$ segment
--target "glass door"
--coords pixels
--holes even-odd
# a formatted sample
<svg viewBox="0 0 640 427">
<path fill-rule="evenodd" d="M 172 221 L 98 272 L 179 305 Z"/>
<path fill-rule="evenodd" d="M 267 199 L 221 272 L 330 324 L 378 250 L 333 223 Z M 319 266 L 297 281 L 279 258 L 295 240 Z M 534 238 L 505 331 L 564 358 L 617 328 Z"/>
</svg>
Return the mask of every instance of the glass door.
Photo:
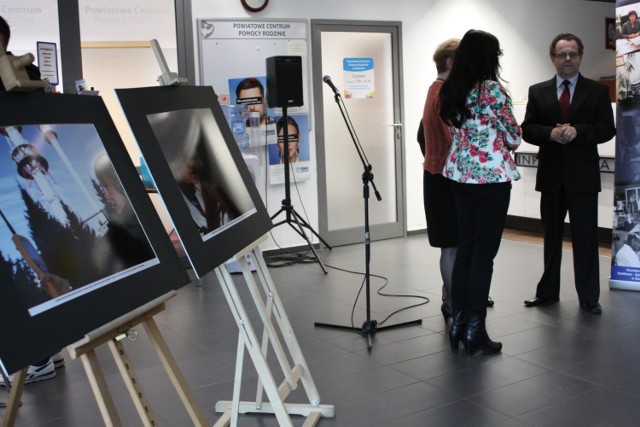
<svg viewBox="0 0 640 427">
<path fill-rule="evenodd" d="M 403 165 L 400 35 L 401 22 L 326 21 L 311 20 L 312 35 L 316 132 L 318 164 L 319 218 L 319 233 L 330 245 L 341 245 L 362 242 L 364 238 L 364 201 L 363 166 L 331 89 L 323 83 L 323 76 L 329 76 L 339 91 L 358 139 L 372 168 L 373 180 L 383 200 L 378 201 L 371 186 L 368 199 L 369 209 L 370 239 L 375 240 L 403 236 L 405 232 Z"/>
</svg>

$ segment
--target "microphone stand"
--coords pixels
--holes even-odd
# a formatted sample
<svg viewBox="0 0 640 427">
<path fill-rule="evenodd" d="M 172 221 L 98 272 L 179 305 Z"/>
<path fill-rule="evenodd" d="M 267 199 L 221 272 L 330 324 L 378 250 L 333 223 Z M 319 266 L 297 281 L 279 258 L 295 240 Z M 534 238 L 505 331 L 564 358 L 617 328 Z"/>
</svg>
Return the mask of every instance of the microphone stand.
<svg viewBox="0 0 640 427">
<path fill-rule="evenodd" d="M 381 196 L 377 189 L 373 180 L 372 166 L 369 162 L 357 136 L 347 112 L 343 101 L 338 91 L 333 84 L 329 84 L 330 79 L 323 80 L 333 89 L 335 95 L 334 98 L 343 118 L 363 167 L 362 182 L 363 182 L 365 249 L 365 284 L 366 306 L 366 320 L 363 324 L 360 331 L 352 326 L 339 325 L 316 322 L 313 324 L 317 327 L 324 327 L 345 330 L 351 330 L 359 332 L 362 336 L 366 336 L 368 345 L 368 351 L 371 352 L 372 348 L 372 337 L 376 332 L 391 329 L 414 325 L 418 325 L 422 324 L 422 320 L 420 319 L 387 326 L 379 327 L 376 320 L 371 319 L 370 265 L 370 243 L 369 208 L 369 193 L 370 195 L 369 183 L 373 187 L 375 195 L 378 201 L 382 200 Z"/>
</svg>

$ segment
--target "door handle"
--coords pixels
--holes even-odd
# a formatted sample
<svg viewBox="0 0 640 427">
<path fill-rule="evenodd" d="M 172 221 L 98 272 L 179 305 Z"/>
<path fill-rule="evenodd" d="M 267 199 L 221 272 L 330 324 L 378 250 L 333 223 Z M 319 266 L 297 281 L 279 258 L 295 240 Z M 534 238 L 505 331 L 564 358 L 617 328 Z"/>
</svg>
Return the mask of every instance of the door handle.
<svg viewBox="0 0 640 427">
<path fill-rule="evenodd" d="M 388 126 L 394 128 L 395 137 L 397 141 L 401 141 L 402 140 L 402 136 L 403 124 L 398 122 L 388 125 Z"/>
</svg>

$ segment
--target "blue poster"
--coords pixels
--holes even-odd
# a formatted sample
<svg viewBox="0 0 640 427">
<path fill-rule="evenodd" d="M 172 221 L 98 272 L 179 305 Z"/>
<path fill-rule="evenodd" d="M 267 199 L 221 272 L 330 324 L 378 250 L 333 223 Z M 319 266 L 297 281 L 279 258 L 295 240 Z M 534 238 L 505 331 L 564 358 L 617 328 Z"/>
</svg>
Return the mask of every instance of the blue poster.
<svg viewBox="0 0 640 427">
<path fill-rule="evenodd" d="M 374 98 L 375 94 L 374 62 L 372 58 L 343 58 L 344 95 L 345 98 L 359 99 Z"/>
</svg>

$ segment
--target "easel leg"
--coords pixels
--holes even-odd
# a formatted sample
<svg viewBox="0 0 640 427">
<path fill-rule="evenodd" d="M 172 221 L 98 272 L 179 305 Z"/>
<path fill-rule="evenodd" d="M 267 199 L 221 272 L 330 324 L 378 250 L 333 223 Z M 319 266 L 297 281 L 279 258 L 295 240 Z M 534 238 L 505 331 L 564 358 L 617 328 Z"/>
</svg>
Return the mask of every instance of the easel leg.
<svg viewBox="0 0 640 427">
<path fill-rule="evenodd" d="M 108 341 L 108 346 L 112 354 L 131 397 L 141 419 L 145 427 L 152 427 L 157 426 L 157 421 L 141 386 L 136 374 L 133 369 L 127 354 L 121 341 L 115 339 Z"/>
<path fill-rule="evenodd" d="M 208 423 L 187 383 L 167 345 L 154 319 L 152 318 L 142 322 L 150 338 L 151 342 L 159 357 L 172 383 L 184 405 L 191 419 L 196 426 L 206 426 Z"/>
<path fill-rule="evenodd" d="M 98 360 L 95 351 L 91 350 L 86 353 L 81 355 L 80 357 L 97 403 L 106 427 L 121 427 L 122 424 L 113 401 Z"/>
<path fill-rule="evenodd" d="M 287 316 L 274 283 L 268 271 L 268 268 L 260 250 L 257 248 L 252 251 L 252 255 L 260 281 L 274 308 L 273 312 L 284 340 L 293 360 L 294 365 L 302 367 L 302 372 L 301 381 L 310 403 L 314 406 L 320 405 L 320 395 L 310 373 L 305 359 Z"/>
<path fill-rule="evenodd" d="M 235 427 L 237 426 L 239 410 L 243 367 L 245 346 L 242 335 L 240 332 L 238 341 L 236 363 L 234 382 L 233 398 L 231 410 L 231 427 Z"/>
<path fill-rule="evenodd" d="M 13 381 L 10 386 L 9 398 L 4 413 L 2 427 L 10 427 L 14 426 L 24 386 L 28 368 L 25 368 L 15 373 Z M 7 386 L 10 383 L 6 382 Z"/>
<path fill-rule="evenodd" d="M 263 329 L 262 342 L 261 352 L 266 361 L 269 341 L 269 337 L 266 325 Z M 264 388 L 262 383 L 259 378 L 257 383 L 256 400 L 256 407 L 261 407 L 262 405 Z M 267 301 L 266 312 L 269 317 L 272 313 L 273 307 L 273 299 L 267 296 L 268 300 Z"/>
<path fill-rule="evenodd" d="M 213 427 L 226 427 L 230 425 L 232 427 L 237 427 L 238 419 L 238 415 L 240 412 L 240 397 L 242 381 L 242 374 L 243 368 L 245 347 L 244 334 L 240 331 L 238 338 L 238 343 L 237 348 L 234 381 L 233 395 L 230 407 L 227 409 L 214 425 Z"/>
<path fill-rule="evenodd" d="M 295 389 L 297 381 L 293 378 L 290 366 L 283 347 L 271 320 L 271 312 L 269 309 L 273 301 L 273 292 L 268 292 L 266 296 L 268 301 L 266 307 L 258 288 L 258 287 L 246 259 L 243 257 L 238 261 L 242 267 L 243 275 L 252 296 L 255 305 L 257 309 L 264 327 L 264 336 L 261 349 L 263 357 L 266 363 L 266 352 L 269 341 L 272 345 L 278 362 L 291 389 Z"/>
<path fill-rule="evenodd" d="M 278 393 L 277 386 L 269 368 L 260 351 L 260 345 L 243 304 L 235 286 L 233 279 L 224 265 L 215 269 L 219 282 L 222 287 L 230 307 L 238 325 L 242 338 L 243 343 L 251 357 L 254 366 L 265 387 L 265 390 L 271 403 L 270 407 L 277 418 L 280 426 L 288 426 L 292 427 L 293 425 L 282 400 Z M 216 411 L 220 407 L 216 404 Z"/>
</svg>

